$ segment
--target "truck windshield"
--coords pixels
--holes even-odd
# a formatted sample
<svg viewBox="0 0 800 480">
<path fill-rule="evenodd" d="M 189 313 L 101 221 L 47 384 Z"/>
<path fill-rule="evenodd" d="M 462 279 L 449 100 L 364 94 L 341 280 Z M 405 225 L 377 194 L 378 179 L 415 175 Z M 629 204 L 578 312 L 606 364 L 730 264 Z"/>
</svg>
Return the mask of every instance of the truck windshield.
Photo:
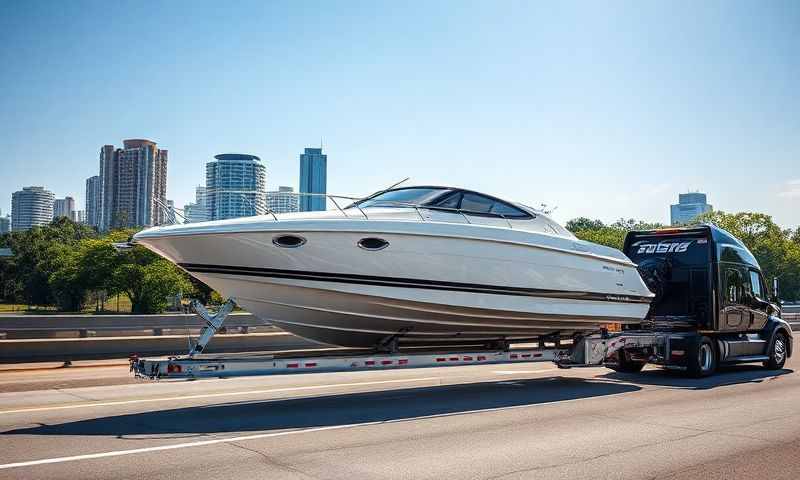
<svg viewBox="0 0 800 480">
<path fill-rule="evenodd" d="M 639 271 L 646 284 L 656 295 L 651 308 L 651 317 L 676 317 L 689 318 L 702 323 L 710 320 L 710 291 L 709 266 L 711 261 L 710 254 L 710 242 L 704 234 L 696 233 L 685 235 L 644 235 L 634 239 L 627 248 L 625 254 L 639 266 Z"/>
</svg>

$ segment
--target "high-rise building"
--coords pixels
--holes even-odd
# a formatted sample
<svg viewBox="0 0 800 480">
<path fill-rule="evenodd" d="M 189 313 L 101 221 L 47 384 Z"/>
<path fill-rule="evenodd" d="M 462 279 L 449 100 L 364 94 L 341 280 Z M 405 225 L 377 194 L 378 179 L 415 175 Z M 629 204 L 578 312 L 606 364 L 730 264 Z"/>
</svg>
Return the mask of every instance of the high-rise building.
<svg viewBox="0 0 800 480">
<path fill-rule="evenodd" d="M 27 230 L 34 226 L 48 225 L 53 219 L 54 194 L 40 186 L 23 187 L 23 190 L 12 193 L 12 214 L 11 227 L 12 231 L 22 231 Z"/>
<path fill-rule="evenodd" d="M 184 205 L 184 215 L 186 223 L 192 223 L 203 222 L 209 220 L 209 217 L 207 205 L 207 191 L 205 186 L 196 186 L 196 195 L 195 202 Z"/>
<path fill-rule="evenodd" d="M 288 213 L 297 212 L 299 209 L 298 195 L 295 194 L 292 187 L 286 186 L 279 186 L 277 191 L 268 191 L 266 196 L 267 208 L 274 213 Z"/>
<path fill-rule="evenodd" d="M 322 148 L 305 148 L 304 153 L 300 155 L 300 185 L 299 190 L 300 194 L 299 203 L 300 211 L 322 211 L 326 210 L 326 197 L 322 196 L 301 195 L 306 193 L 321 194 L 326 194 L 327 174 L 327 155 L 322 153 Z"/>
<path fill-rule="evenodd" d="M 75 203 L 74 198 L 70 196 L 66 196 L 65 198 L 61 199 L 55 199 L 53 207 L 53 219 L 56 219 L 60 217 L 65 217 L 71 220 L 75 221 Z"/>
<path fill-rule="evenodd" d="M 118 152 L 113 145 L 105 145 L 100 149 L 99 164 L 99 174 L 101 185 L 100 209 L 98 213 L 97 220 L 99 228 L 104 231 L 109 229 L 111 225 L 112 213 L 114 211 L 115 199 L 115 189 L 116 185 Z"/>
<path fill-rule="evenodd" d="M 680 225 L 688 223 L 701 214 L 713 211 L 713 207 L 707 203 L 707 197 L 705 193 L 694 192 L 679 194 L 679 203 L 671 205 L 671 225 Z"/>
<path fill-rule="evenodd" d="M 0 213 L 0 235 L 8 233 L 11 231 L 11 218 L 8 216 L 3 217 L 1 211 Z"/>
<path fill-rule="evenodd" d="M 265 192 L 266 178 L 266 169 L 259 157 L 247 154 L 221 154 L 215 156 L 215 161 L 208 162 L 206 166 L 206 184 L 207 206 L 209 220 L 217 220 L 266 214 L 266 196 Z"/>
<path fill-rule="evenodd" d="M 100 176 L 93 176 L 86 179 L 85 214 L 85 223 L 90 226 L 99 227 L 100 223 L 102 200 L 102 184 Z"/>
<path fill-rule="evenodd" d="M 143 139 L 123 140 L 123 149 L 116 149 L 111 145 L 105 145 L 100 151 L 100 176 L 102 185 L 100 229 L 162 225 L 168 214 L 163 207 L 166 203 L 167 162 L 168 158 L 168 150 L 158 149 L 155 142 Z"/>
</svg>

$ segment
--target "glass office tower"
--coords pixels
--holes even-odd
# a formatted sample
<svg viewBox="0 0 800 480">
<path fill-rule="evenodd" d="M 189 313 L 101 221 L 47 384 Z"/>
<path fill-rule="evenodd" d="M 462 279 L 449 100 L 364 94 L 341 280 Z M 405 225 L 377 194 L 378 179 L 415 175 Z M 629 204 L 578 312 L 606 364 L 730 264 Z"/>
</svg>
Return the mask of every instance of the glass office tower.
<svg viewBox="0 0 800 480">
<path fill-rule="evenodd" d="M 327 193 L 326 187 L 327 179 L 327 155 L 322 154 L 322 148 L 305 148 L 304 153 L 300 155 L 300 180 L 299 191 L 301 194 L 308 193 L 323 194 Z M 318 196 L 300 195 L 300 211 L 322 211 L 326 210 L 326 198 L 323 196 Z"/>
</svg>

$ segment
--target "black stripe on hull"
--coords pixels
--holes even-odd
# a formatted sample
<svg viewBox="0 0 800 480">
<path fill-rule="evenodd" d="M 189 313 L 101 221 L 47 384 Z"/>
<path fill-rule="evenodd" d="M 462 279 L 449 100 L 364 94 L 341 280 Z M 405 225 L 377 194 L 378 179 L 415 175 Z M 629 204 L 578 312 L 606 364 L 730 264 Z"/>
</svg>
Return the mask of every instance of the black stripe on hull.
<svg viewBox="0 0 800 480">
<path fill-rule="evenodd" d="M 334 273 L 286 270 L 264 268 L 185 263 L 178 263 L 179 266 L 192 273 L 210 273 L 260 277 L 366 285 L 436 290 L 503 295 L 540 297 L 575 300 L 600 301 L 619 303 L 650 303 L 650 298 L 641 296 L 617 295 L 594 292 L 583 292 L 488 285 L 430 280 Z"/>
</svg>

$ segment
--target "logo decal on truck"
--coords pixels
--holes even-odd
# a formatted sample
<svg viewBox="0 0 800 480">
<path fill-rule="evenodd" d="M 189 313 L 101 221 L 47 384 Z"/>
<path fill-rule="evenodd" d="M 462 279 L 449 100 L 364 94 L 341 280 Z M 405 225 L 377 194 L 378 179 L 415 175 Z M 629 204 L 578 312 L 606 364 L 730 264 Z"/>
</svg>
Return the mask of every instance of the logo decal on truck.
<svg viewBox="0 0 800 480">
<path fill-rule="evenodd" d="M 640 245 L 637 254 L 670 253 L 682 253 L 687 251 L 692 242 L 691 240 L 687 242 L 663 243 L 653 244 L 645 243 Z"/>
</svg>

